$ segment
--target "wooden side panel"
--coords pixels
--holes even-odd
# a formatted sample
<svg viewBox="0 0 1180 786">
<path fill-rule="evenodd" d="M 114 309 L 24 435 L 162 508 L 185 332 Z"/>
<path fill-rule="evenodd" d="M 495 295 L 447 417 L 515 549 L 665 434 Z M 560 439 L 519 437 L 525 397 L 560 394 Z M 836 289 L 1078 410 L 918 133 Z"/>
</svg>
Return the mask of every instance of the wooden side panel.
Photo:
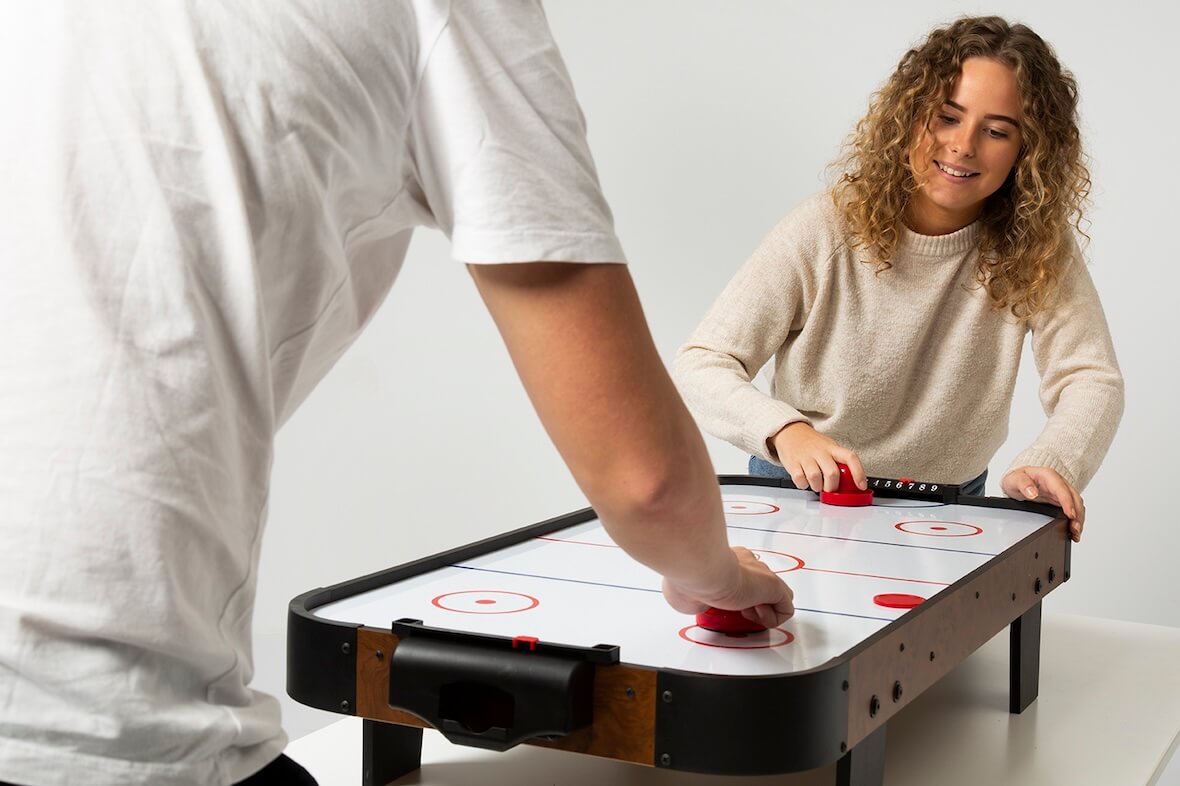
<svg viewBox="0 0 1180 786">
<path fill-rule="evenodd" d="M 398 640 L 390 631 L 363 627 L 358 630 L 357 675 L 356 696 L 357 702 L 356 715 L 365 718 L 421 727 L 430 728 L 430 724 L 410 713 L 393 708 L 388 704 L 389 690 L 389 662 Z"/>
<path fill-rule="evenodd" d="M 850 665 L 848 746 L 854 746 L 1031 607 L 1067 578 L 1067 524 L 1063 518 L 1046 527 L 1031 540 L 1004 553 L 997 564 L 927 610 L 918 609 L 913 620 L 879 639 L 854 657 Z"/>
<path fill-rule="evenodd" d="M 649 765 L 654 763 L 656 671 L 622 665 L 597 666 L 594 691 L 594 717 L 592 725 L 568 736 L 550 740 L 532 740 L 527 743 Z M 390 659 L 398 640 L 390 631 L 363 627 L 358 630 L 356 713 L 360 717 L 412 726 L 429 728 L 430 724 L 410 713 L 393 708 L 388 704 Z"/>
<path fill-rule="evenodd" d="M 655 741 L 656 671 L 621 665 L 598 666 L 595 677 L 594 718 L 590 726 L 568 736 L 552 740 L 531 740 L 528 744 L 578 752 L 653 766 Z"/>
</svg>

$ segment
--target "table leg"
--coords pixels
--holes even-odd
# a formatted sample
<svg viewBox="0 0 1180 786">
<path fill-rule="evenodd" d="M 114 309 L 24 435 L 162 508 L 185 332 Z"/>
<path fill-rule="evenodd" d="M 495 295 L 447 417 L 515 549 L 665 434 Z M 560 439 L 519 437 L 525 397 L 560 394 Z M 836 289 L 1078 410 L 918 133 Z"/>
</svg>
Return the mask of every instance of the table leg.
<svg viewBox="0 0 1180 786">
<path fill-rule="evenodd" d="M 877 729 L 841 757 L 837 764 L 836 786 L 882 786 L 884 780 L 886 724 L 881 724 Z"/>
<path fill-rule="evenodd" d="M 1010 713 L 1020 714 L 1037 698 L 1039 690 L 1039 665 L 1042 606 L 1039 601 L 1010 625 Z"/>
<path fill-rule="evenodd" d="M 404 775 L 421 767 L 422 728 L 413 727 L 364 719 L 363 724 L 363 747 L 362 786 L 383 786 Z"/>
</svg>

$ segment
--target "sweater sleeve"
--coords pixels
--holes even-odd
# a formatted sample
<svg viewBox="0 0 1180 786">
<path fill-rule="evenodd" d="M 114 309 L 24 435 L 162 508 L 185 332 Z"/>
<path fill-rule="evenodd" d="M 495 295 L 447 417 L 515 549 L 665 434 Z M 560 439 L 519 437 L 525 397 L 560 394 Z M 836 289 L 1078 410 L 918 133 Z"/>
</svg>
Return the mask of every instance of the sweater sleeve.
<svg viewBox="0 0 1180 786">
<path fill-rule="evenodd" d="M 1048 418 L 1045 427 L 1035 441 L 1016 456 L 1008 470 L 1023 466 L 1044 466 L 1055 470 L 1080 491 L 1089 483 L 1111 445 L 1124 408 L 1124 384 L 1103 310 L 1092 280 L 1076 246 L 1073 261 L 1064 275 L 1060 299 L 1055 306 L 1032 320 L 1032 347 L 1040 379 L 1040 400 Z"/>
<path fill-rule="evenodd" d="M 788 423 L 809 420 L 795 408 L 762 392 L 751 382 L 756 374 L 786 341 L 792 332 L 800 330 L 815 292 L 814 257 L 819 251 L 817 237 L 814 201 L 793 211 L 776 226 L 724 289 L 673 361 L 673 376 L 685 400 L 704 430 L 766 460 L 776 461 L 767 451 L 766 441 Z"/>
</svg>

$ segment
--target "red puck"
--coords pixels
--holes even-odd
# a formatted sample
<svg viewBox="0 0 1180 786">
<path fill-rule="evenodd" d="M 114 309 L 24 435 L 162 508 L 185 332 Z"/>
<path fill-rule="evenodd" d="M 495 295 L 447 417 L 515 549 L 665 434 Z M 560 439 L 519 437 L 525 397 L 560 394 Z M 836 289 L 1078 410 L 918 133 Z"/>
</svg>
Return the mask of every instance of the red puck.
<svg viewBox="0 0 1180 786">
<path fill-rule="evenodd" d="M 752 622 L 744 617 L 740 611 L 710 608 L 696 615 L 696 626 L 715 632 L 735 634 L 740 633 L 753 633 L 765 631 L 766 627 L 756 622 Z"/>
<path fill-rule="evenodd" d="M 872 504 L 874 493 L 870 490 L 860 490 L 846 465 L 838 463 L 837 466 L 840 474 L 838 490 L 832 492 L 820 491 L 820 502 L 840 506 L 867 506 Z"/>
</svg>

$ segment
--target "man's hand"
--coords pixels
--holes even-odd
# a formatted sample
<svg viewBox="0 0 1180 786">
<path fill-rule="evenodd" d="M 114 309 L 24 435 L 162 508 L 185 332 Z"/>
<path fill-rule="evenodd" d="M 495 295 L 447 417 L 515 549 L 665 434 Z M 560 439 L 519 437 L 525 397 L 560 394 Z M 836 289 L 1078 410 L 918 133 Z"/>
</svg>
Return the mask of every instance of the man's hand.
<svg viewBox="0 0 1180 786">
<path fill-rule="evenodd" d="M 664 576 L 674 588 L 671 593 L 682 610 L 713 602 L 730 609 L 760 608 L 751 614 L 778 625 L 790 612 L 790 591 L 782 580 L 747 552 L 737 556 L 730 550 L 717 480 L 701 435 L 670 380 L 652 340 L 627 267 L 613 264 L 569 264 L 541 262 L 468 267 L 499 329 L 531 401 L 558 450 L 612 539 L 629 555 Z"/>
<path fill-rule="evenodd" d="M 793 592 L 766 564 L 762 562 L 746 547 L 734 547 L 733 552 L 737 558 L 732 587 L 717 593 L 705 594 L 666 578 L 663 583 L 663 593 L 669 604 L 678 611 L 689 614 L 701 613 L 710 607 L 720 609 L 739 610 L 745 618 L 771 629 L 779 625 L 794 615 Z"/>
<path fill-rule="evenodd" d="M 1001 482 L 1001 487 L 1005 494 L 1012 498 L 1048 502 L 1058 505 L 1070 520 L 1070 534 L 1073 542 L 1080 542 L 1085 516 L 1085 509 L 1082 497 L 1059 473 L 1050 468 L 1037 466 L 1024 466 L 1012 470 L 1005 475 Z"/>
<path fill-rule="evenodd" d="M 859 489 L 867 489 L 867 475 L 857 454 L 818 432 L 805 422 L 794 422 L 786 426 L 774 435 L 768 442 L 773 452 L 790 475 L 797 488 L 831 492 L 837 490 L 840 478 L 837 463 L 846 464 Z"/>
</svg>

